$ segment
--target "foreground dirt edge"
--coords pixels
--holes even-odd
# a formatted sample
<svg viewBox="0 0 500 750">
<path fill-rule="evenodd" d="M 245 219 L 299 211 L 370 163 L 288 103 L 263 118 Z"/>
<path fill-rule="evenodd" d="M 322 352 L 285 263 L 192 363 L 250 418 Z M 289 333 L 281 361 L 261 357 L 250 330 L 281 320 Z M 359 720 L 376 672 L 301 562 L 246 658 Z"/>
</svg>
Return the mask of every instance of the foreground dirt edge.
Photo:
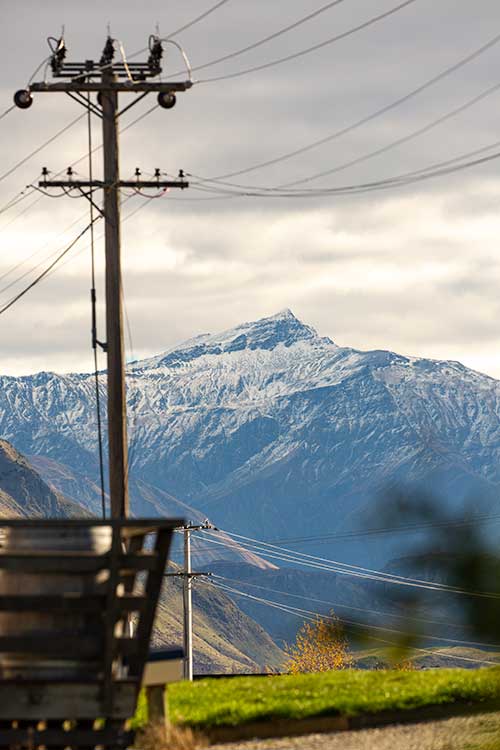
<svg viewBox="0 0 500 750">
<path fill-rule="evenodd" d="M 426 722 L 432 720 L 500 711 L 500 701 L 476 703 L 457 703 L 445 705 L 436 705 L 415 709 L 395 711 L 386 711 L 375 714 L 365 714 L 353 717 L 339 716 L 319 716 L 300 719 L 275 719 L 251 722 L 233 727 L 200 727 L 196 728 L 209 744 L 226 743 L 257 738 L 261 739 L 296 736 L 320 733 L 328 733 L 371 728 L 394 724 Z"/>
</svg>

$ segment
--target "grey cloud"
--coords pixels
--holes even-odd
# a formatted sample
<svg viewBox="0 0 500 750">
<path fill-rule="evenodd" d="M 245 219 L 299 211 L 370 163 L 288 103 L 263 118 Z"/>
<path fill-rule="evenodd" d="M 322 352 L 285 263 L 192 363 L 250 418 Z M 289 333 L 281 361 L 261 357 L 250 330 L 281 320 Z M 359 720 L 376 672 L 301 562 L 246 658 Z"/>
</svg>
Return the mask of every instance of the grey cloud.
<svg viewBox="0 0 500 750">
<path fill-rule="evenodd" d="M 287 307 L 346 345 L 392 348 L 423 354 L 432 350 L 472 352 L 493 342 L 498 312 L 492 256 L 495 235 L 497 165 L 493 165 L 389 193 L 290 201 L 282 199 L 192 200 L 197 192 L 154 201 L 123 227 L 125 257 L 148 255 L 143 269 L 131 263 L 126 276 L 128 306 L 138 351 L 149 354 L 205 329 L 216 330 Z M 174 173 L 180 167 L 206 177 L 237 170 L 307 144 L 349 124 L 404 94 L 492 37 L 500 16 L 496 0 L 480 0 L 474 5 L 444 0 L 436 4 L 418 3 L 377 26 L 299 60 L 238 79 L 192 88 L 171 112 L 157 111 L 122 137 L 123 174 L 159 166 Z M 24 0 L 21 11 L 11 2 L 2 10 L 7 34 L 3 44 L 0 89 L 7 107 L 13 87 L 21 86 L 46 54 L 44 37 L 65 25 L 71 58 L 99 56 L 108 19 L 129 53 L 143 46 L 158 19 L 164 34 L 206 9 L 206 0 L 169 4 L 154 0 L 139 5 L 131 0 L 84 4 Z M 274 185 L 336 166 L 382 146 L 425 124 L 496 82 L 499 46 L 420 96 L 345 137 L 280 164 L 234 179 L 245 184 Z M 63 367 L 65 354 L 69 363 L 86 363 L 88 340 L 88 269 L 71 278 L 62 271 L 24 300 L 0 325 L 0 348 L 9 368 Z M 345 184 L 384 177 L 449 158 L 497 139 L 498 95 L 416 140 L 311 185 Z M 231 2 L 181 37 L 195 64 L 243 46 L 312 10 L 307 0 Z M 0 123 L 2 171 L 78 114 L 78 107 L 65 98 L 40 95 L 29 112 L 16 112 Z M 1 272 L 38 247 L 55 225 L 60 230 L 87 210 L 82 201 L 44 199 L 1 234 L 12 213 L 0 217 Z M 299 30 L 242 57 L 199 73 L 202 78 L 287 54 L 355 24 L 376 13 L 369 3 L 346 3 Z M 56 172 L 86 152 L 85 128 L 82 123 L 0 184 L 0 206 L 31 181 L 45 163 Z M 373 288 L 371 277 L 377 265 L 405 280 L 404 286 Z M 491 228 L 487 247 L 473 236 L 473 229 L 482 218 Z M 449 264 L 445 279 L 437 272 L 424 282 L 418 275 L 435 263 Z M 176 249 L 183 257 L 174 268 L 165 270 L 161 254 Z M 353 275 L 367 284 L 364 291 L 348 286 Z M 392 7 L 394 0 L 380 0 L 377 13 Z M 151 249 L 158 253 L 159 271 L 155 269 Z M 459 235 L 457 221 L 471 228 Z M 412 272 L 417 279 L 410 293 Z M 343 278 L 344 287 L 331 282 Z M 124 217 L 134 205 L 124 206 Z"/>
</svg>

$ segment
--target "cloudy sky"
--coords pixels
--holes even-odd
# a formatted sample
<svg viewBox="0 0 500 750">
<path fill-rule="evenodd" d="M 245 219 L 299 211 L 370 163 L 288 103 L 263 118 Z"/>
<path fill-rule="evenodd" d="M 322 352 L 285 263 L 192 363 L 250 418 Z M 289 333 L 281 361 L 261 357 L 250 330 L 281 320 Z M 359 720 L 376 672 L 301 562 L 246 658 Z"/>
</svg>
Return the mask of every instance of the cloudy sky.
<svg viewBox="0 0 500 750">
<path fill-rule="evenodd" d="M 432 180 L 364 194 L 297 197 L 213 195 L 193 189 L 181 195 L 173 191 L 156 200 L 124 196 L 123 217 L 138 212 L 122 225 L 126 302 L 132 336 L 127 355 L 137 357 L 157 353 L 183 339 L 275 313 L 285 307 L 343 346 L 390 349 L 407 354 L 454 359 L 500 378 L 500 267 L 499 160 Z M 249 52 L 193 73 L 198 82 L 169 112 L 158 108 L 124 133 L 121 142 L 122 176 L 129 176 L 138 165 L 146 175 L 157 167 L 172 174 L 180 168 L 200 178 L 213 178 L 266 162 L 330 136 L 399 99 L 500 35 L 500 8 L 496 0 L 418 0 L 365 29 L 296 59 L 237 77 L 208 81 L 295 53 L 348 30 L 398 5 L 398 0 L 344 0 L 313 19 Z M 165 37 L 216 4 L 207 0 L 90 1 L 80 4 L 51 0 L 4 3 L 0 5 L 4 32 L 0 55 L 0 114 L 10 105 L 13 91 L 23 87 L 47 54 L 46 36 L 59 34 L 64 24 L 69 61 L 100 57 L 108 25 L 129 56 L 144 47 L 157 24 Z M 0 318 L 1 372 L 19 374 L 44 369 L 65 371 L 90 369 L 89 302 L 90 253 L 84 238 L 51 276 Z M 473 60 L 389 112 L 300 155 L 228 179 L 244 186 L 274 187 L 342 166 L 394 143 L 461 107 L 500 82 L 500 40 Z M 372 182 L 442 162 L 500 141 L 500 87 L 474 105 L 384 153 L 303 185 L 311 189 Z M 63 95 L 39 94 L 28 111 L 15 110 L 0 121 L 0 209 L 36 178 L 44 165 L 56 173 L 85 154 L 87 133 L 84 119 L 6 177 L 12 167 L 80 114 L 79 106 Z M 89 220 L 85 200 L 33 196 L 0 214 L 0 302 L 4 302 L 31 281 Z M 227 0 L 216 11 L 177 36 L 194 68 L 251 44 L 327 4 L 319 0 Z M 177 50 L 168 45 L 165 77 L 183 69 Z M 123 128 L 155 103 L 147 100 L 123 116 Z M 102 240 L 98 240 L 98 292 L 102 301 Z M 85 177 L 89 167 L 81 161 L 75 169 Z M 94 142 L 100 143 L 99 121 L 94 122 Z M 101 152 L 96 153 L 95 170 L 100 172 Z"/>
</svg>

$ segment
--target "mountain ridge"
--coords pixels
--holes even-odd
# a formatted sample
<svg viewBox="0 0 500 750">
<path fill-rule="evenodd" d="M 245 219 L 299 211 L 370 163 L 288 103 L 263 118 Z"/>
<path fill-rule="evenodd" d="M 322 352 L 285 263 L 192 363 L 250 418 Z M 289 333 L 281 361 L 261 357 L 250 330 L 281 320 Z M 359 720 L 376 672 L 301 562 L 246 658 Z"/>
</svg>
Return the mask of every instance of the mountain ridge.
<svg viewBox="0 0 500 750">
<path fill-rule="evenodd" d="M 130 479 L 176 498 L 222 527 L 266 539 L 333 529 L 353 529 L 379 493 L 397 485 L 430 485 L 439 494 L 452 494 L 458 508 L 468 492 L 491 493 L 500 485 L 500 383 L 457 362 L 410 357 L 381 349 L 366 352 L 339 346 L 285 310 L 276 315 L 240 325 L 223 332 L 195 337 L 154 357 L 131 364 L 126 371 L 132 449 Z M 56 461 L 96 484 L 98 475 L 94 383 L 91 375 L 41 373 L 20 378 L 0 378 L 0 433 L 25 453 Z M 100 389 L 105 403 L 105 377 L 100 378 Z"/>
</svg>

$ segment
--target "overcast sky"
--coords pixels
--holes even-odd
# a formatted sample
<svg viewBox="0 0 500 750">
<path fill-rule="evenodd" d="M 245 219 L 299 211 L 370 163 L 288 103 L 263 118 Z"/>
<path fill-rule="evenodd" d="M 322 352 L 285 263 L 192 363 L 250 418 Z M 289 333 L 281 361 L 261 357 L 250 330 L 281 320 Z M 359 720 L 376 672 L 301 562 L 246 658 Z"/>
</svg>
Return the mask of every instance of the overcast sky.
<svg viewBox="0 0 500 750">
<path fill-rule="evenodd" d="M 123 206 L 123 217 L 140 207 L 136 215 L 122 225 L 127 308 L 135 358 L 157 353 L 183 339 L 275 313 L 285 307 L 341 345 L 363 349 L 382 348 L 413 355 L 456 359 L 500 378 L 499 317 L 500 301 L 500 161 L 398 189 L 356 195 L 298 198 L 242 197 L 217 198 L 197 191 L 173 192 L 153 201 L 132 197 Z M 398 99 L 491 40 L 500 30 L 499 0 L 418 0 L 390 17 L 343 40 L 292 61 L 233 79 L 196 84 L 168 111 L 159 108 L 121 136 L 122 176 L 128 177 L 138 165 L 146 175 L 157 167 L 174 174 L 181 168 L 197 176 L 212 177 L 244 169 L 320 140 Z M 0 52 L 0 114 L 10 105 L 13 91 L 22 88 L 48 52 L 46 36 L 58 36 L 64 23 L 69 61 L 100 57 L 108 25 L 130 55 L 145 46 L 157 23 L 165 36 L 215 4 L 207 0 L 118 1 L 73 3 L 52 0 L 9 2 L 1 3 L 3 37 Z M 63 371 L 91 369 L 89 289 L 90 255 L 86 239 L 78 244 L 57 271 L 0 318 L 1 373 L 21 374 L 44 369 Z M 300 156 L 233 178 L 239 184 L 271 187 L 338 166 L 392 143 L 455 109 L 500 82 L 500 42 L 472 62 L 385 115 Z M 32 197 L 0 215 L 0 301 L 6 301 L 50 262 L 49 256 L 69 242 L 88 221 L 85 200 L 44 197 L 35 204 Z M 419 137 L 343 171 L 307 183 L 305 187 L 325 187 L 373 181 L 422 168 L 500 140 L 500 90 Z M 194 67 L 246 46 L 326 4 L 320 0 L 232 0 L 177 37 Z M 244 55 L 194 73 L 201 80 L 270 61 L 319 43 L 397 5 L 397 0 L 345 0 L 306 24 Z M 30 110 L 15 110 L 0 122 L 1 175 L 81 113 L 79 107 L 65 95 L 39 94 Z M 87 133 L 83 120 L 0 183 L 0 207 L 37 177 L 43 165 L 56 173 L 85 154 Z M 165 77 L 183 68 L 176 48 L 168 46 Z M 155 104 L 152 98 L 123 116 L 123 127 Z M 98 262 L 98 292 L 102 301 L 102 261 Z M 94 121 L 94 142 L 99 143 L 100 121 Z M 83 177 L 89 173 L 84 161 L 75 168 Z M 102 157 L 94 156 L 98 173 Z"/>
</svg>

